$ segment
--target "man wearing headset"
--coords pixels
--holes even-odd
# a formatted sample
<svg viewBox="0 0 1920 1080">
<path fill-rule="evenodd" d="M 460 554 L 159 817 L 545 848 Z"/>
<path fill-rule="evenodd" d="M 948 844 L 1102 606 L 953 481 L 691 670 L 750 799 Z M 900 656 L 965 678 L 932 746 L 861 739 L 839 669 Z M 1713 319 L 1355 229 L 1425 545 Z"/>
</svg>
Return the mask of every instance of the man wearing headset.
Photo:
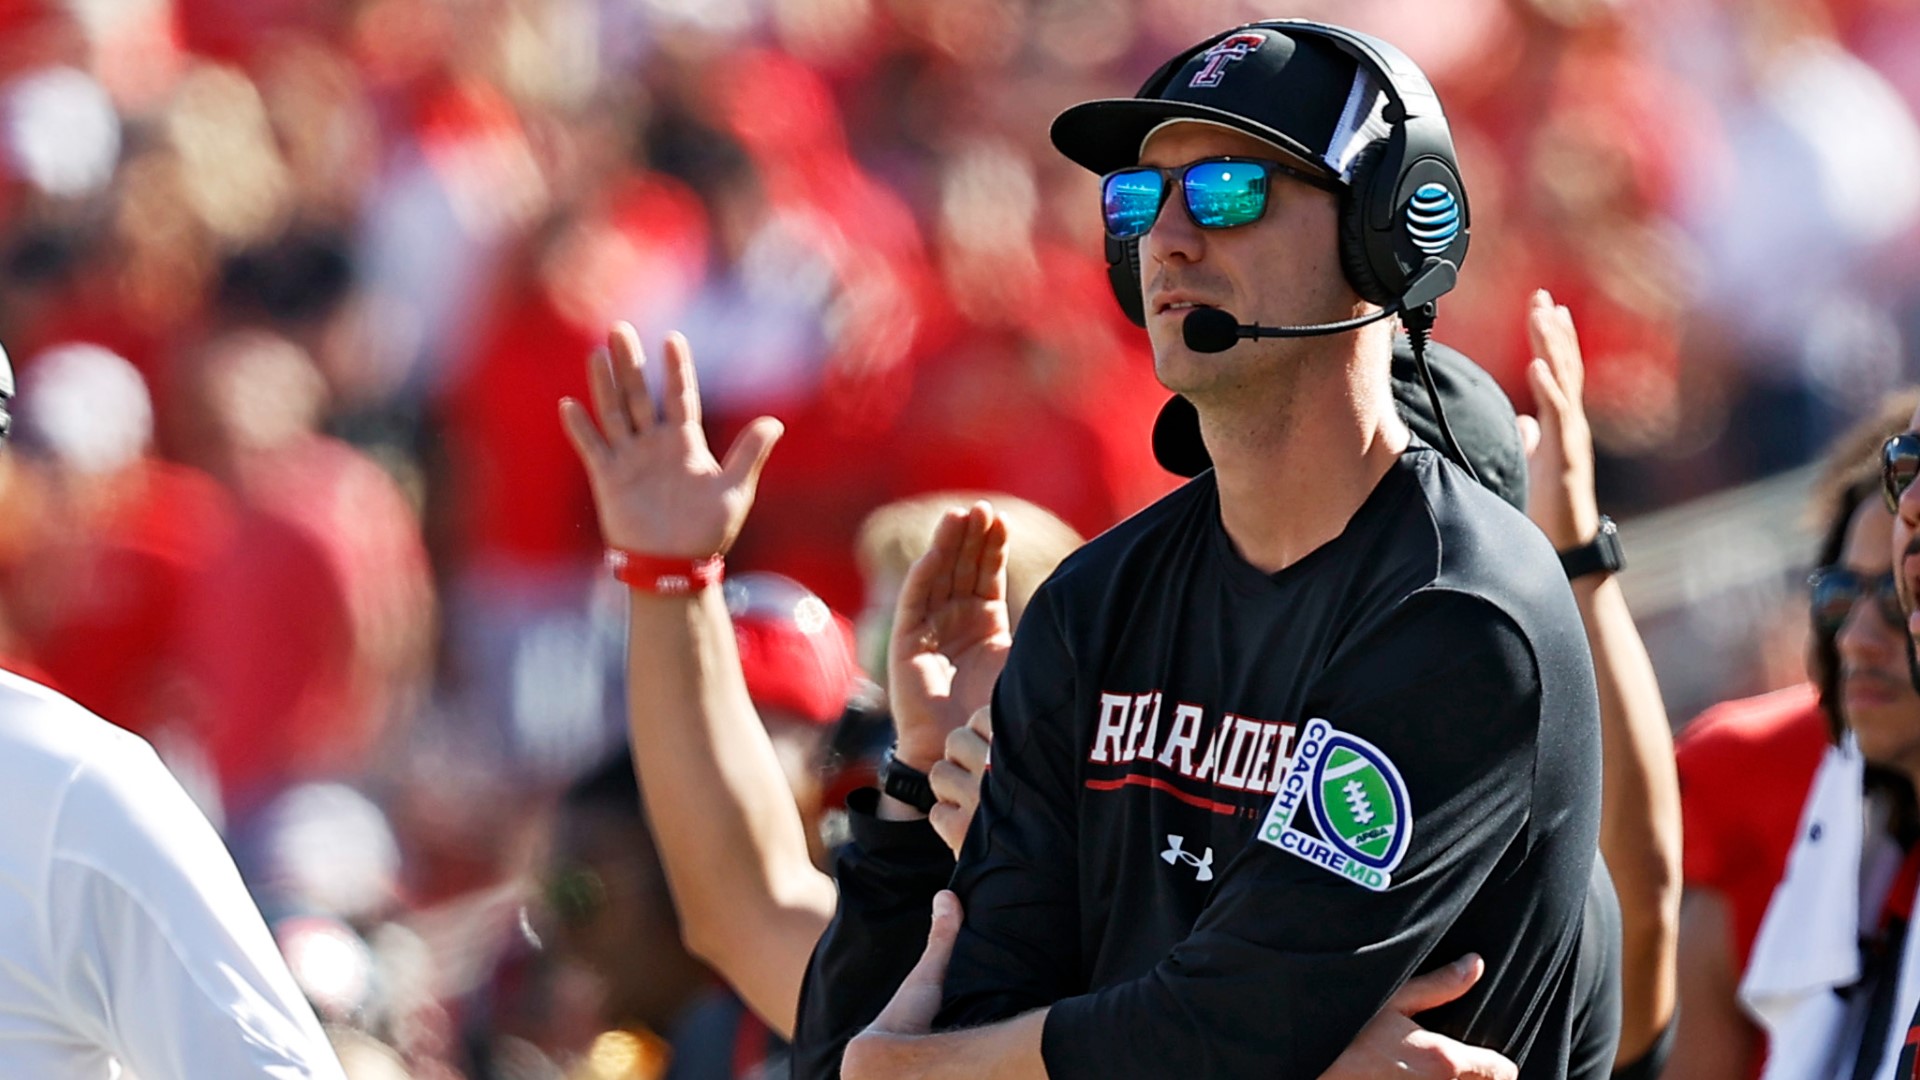
<svg viewBox="0 0 1920 1080">
<path fill-rule="evenodd" d="M 1618 988 L 1576 977 L 1599 822 L 1599 731 L 1592 666 L 1562 565 L 1539 532 L 1436 449 L 1411 441 L 1388 392 L 1391 312 L 1421 338 L 1466 249 L 1465 201 L 1437 103 L 1413 64 L 1385 43 L 1321 25 L 1271 22 L 1234 29 L 1176 57 L 1133 99 L 1084 103 L 1055 121 L 1055 146 L 1103 179 L 1103 207 L 1123 303 L 1136 288 L 1161 382 L 1194 404 L 1214 469 L 1081 549 L 1035 597 L 994 695 L 994 758 L 950 894 L 941 894 L 926 956 L 881 1018 L 847 1050 L 846 1077 L 1316 1076 L 1405 979 L 1464 952 L 1483 956 L 1487 975 L 1465 998 L 1421 1017 L 1432 1030 L 1507 1054 L 1527 1077 L 1604 1076 L 1609 1060 L 1568 1062 L 1595 1031 L 1612 1047 Z M 1262 325 L 1306 326 L 1308 335 L 1232 345 Z"/>
</svg>

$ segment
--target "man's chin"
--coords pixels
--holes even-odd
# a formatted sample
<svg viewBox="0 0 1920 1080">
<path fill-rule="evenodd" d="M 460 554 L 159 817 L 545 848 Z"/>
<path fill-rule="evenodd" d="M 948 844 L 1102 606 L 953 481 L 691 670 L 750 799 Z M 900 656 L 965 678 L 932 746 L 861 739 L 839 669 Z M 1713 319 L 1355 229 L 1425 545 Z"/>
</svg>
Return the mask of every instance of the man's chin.
<svg viewBox="0 0 1920 1080">
<path fill-rule="evenodd" d="M 1176 345 L 1166 352 L 1156 351 L 1155 372 L 1157 381 L 1170 392 L 1192 397 L 1205 394 L 1219 379 L 1222 365 L 1219 357 L 1193 353 L 1182 345 Z"/>
</svg>

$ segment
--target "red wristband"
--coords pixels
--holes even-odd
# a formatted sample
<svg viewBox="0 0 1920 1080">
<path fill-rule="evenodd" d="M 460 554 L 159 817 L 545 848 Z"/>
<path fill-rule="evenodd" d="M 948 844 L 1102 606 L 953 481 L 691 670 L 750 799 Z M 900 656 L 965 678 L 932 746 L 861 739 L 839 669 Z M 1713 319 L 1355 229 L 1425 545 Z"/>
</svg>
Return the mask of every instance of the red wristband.
<svg viewBox="0 0 1920 1080">
<path fill-rule="evenodd" d="M 718 554 L 696 559 L 658 557 L 609 547 L 606 552 L 606 561 L 615 578 L 636 591 L 668 596 L 690 595 L 722 581 L 724 574 L 724 558 Z"/>
</svg>

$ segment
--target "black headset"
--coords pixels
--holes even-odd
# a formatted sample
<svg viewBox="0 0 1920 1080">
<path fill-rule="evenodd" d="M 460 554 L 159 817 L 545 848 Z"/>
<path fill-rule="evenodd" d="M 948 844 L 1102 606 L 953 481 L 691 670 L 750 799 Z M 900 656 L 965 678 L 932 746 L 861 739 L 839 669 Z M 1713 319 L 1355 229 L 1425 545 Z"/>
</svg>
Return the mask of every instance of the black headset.
<svg viewBox="0 0 1920 1080">
<path fill-rule="evenodd" d="M 1335 26 L 1302 20 L 1271 20 L 1247 24 L 1216 35 L 1169 60 L 1148 78 L 1135 97 L 1158 99 L 1188 60 L 1234 34 L 1260 28 L 1319 39 L 1349 56 L 1370 73 L 1388 99 L 1383 114 L 1391 128 L 1385 138 L 1362 150 L 1352 165 L 1340 215 L 1340 259 L 1345 276 L 1357 295 L 1370 302 L 1412 314 L 1452 288 L 1470 242 L 1468 206 L 1448 126 L 1432 85 L 1418 66 L 1399 49 L 1377 38 Z M 1139 239 L 1122 241 L 1106 238 L 1109 282 L 1123 311 L 1136 324 L 1145 326 Z"/>
</svg>

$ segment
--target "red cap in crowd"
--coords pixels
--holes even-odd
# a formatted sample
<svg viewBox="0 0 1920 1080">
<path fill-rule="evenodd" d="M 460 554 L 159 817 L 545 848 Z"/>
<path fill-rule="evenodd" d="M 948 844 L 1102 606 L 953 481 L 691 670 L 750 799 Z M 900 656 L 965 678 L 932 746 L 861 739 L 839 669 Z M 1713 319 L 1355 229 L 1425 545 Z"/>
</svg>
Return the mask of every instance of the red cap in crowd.
<svg viewBox="0 0 1920 1080">
<path fill-rule="evenodd" d="M 851 622 L 830 610 L 820 598 L 790 578 L 769 573 L 747 573 L 728 579 L 724 587 L 749 695 L 762 711 L 777 710 L 823 726 L 837 721 L 861 677 Z"/>
</svg>

